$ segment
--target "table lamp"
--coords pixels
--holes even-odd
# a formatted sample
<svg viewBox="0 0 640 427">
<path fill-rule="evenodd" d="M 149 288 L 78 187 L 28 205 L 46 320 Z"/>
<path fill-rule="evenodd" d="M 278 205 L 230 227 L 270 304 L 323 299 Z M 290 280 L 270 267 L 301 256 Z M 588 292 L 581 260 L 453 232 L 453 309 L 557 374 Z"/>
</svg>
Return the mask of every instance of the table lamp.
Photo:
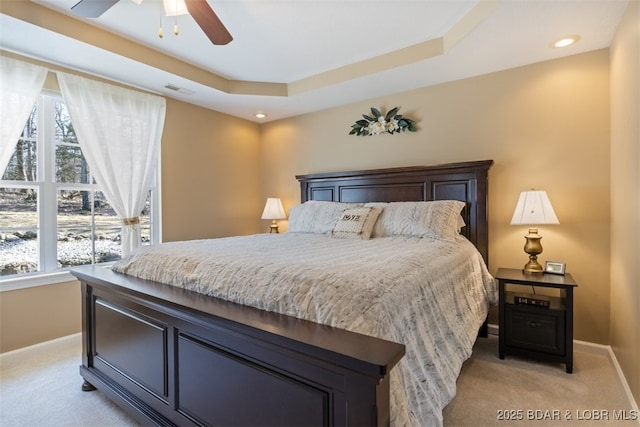
<svg viewBox="0 0 640 427">
<path fill-rule="evenodd" d="M 270 233 L 279 233 L 277 220 L 284 219 L 287 217 L 284 211 L 283 206 L 279 198 L 268 198 L 266 202 L 265 207 L 262 214 L 261 219 L 272 220 L 270 227 Z"/>
<path fill-rule="evenodd" d="M 530 190 L 521 192 L 510 225 L 529 225 L 528 235 L 525 236 L 526 242 L 523 250 L 529 255 L 529 261 L 522 270 L 526 273 L 544 273 L 543 267 L 537 261 L 537 255 L 542 253 L 541 237 L 538 233 L 537 225 L 552 224 L 560 224 L 554 211 L 550 201 L 545 191 Z"/>
</svg>

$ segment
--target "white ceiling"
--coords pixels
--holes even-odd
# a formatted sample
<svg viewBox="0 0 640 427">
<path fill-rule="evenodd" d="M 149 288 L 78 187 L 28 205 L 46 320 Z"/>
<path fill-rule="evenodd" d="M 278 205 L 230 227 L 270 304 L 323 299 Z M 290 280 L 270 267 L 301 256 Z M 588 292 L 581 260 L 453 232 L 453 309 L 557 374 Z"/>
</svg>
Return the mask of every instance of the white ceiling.
<svg viewBox="0 0 640 427">
<path fill-rule="evenodd" d="M 193 73 L 168 72 L 144 63 L 149 55 L 124 56 L 86 42 L 86 35 L 61 34 L 32 18 L 10 12 L 11 0 L 2 0 L 0 7 L 0 49 L 124 83 L 257 122 L 274 120 L 422 87 L 607 47 L 611 42 L 627 4 L 627 0 L 529 0 L 480 1 L 475 0 L 207 0 L 235 39 L 229 45 L 213 46 L 189 15 L 178 17 L 179 36 L 172 35 L 175 18 L 162 18 L 165 36 L 160 40 L 157 35 L 162 9 L 160 0 L 144 0 L 140 6 L 129 0 L 121 0 L 98 19 L 80 19 L 69 11 L 78 0 L 38 0 L 32 7 L 44 6 L 206 70 L 205 78 L 193 78 Z M 252 88 L 243 90 L 244 94 L 235 94 L 210 81 L 221 78 L 225 81 L 249 81 L 280 90 L 278 95 L 261 95 Z M 552 48 L 549 44 L 563 36 L 576 34 L 582 37 L 577 44 L 564 49 Z M 168 83 L 193 92 L 185 94 L 165 89 Z M 254 117 L 255 112 L 265 112 L 269 117 L 260 120 Z M 430 52 L 432 42 L 440 48 Z M 407 54 L 410 45 L 416 50 Z"/>
</svg>

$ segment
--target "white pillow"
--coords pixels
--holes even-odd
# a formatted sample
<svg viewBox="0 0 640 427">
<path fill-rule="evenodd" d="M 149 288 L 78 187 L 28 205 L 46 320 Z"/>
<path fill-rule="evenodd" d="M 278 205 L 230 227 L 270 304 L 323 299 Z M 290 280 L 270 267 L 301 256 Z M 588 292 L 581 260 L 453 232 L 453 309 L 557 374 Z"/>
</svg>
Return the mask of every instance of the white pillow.
<svg viewBox="0 0 640 427">
<path fill-rule="evenodd" d="M 360 204 L 326 201 L 309 201 L 295 206 L 290 209 L 289 217 L 288 232 L 323 234 L 331 233 L 336 223 L 345 209 L 357 206 L 363 206 Z"/>
<path fill-rule="evenodd" d="M 461 226 L 461 212 L 465 205 L 463 201 L 449 200 L 441 200 L 437 201 L 409 202 L 374 203 L 368 203 L 364 205 L 368 207 L 374 206 L 383 208 L 383 210 L 373 230 L 372 237 L 404 236 L 409 237 L 428 237 L 447 240 L 454 240 L 459 233 Z"/>
<path fill-rule="evenodd" d="M 333 237 L 349 239 L 355 239 L 368 240 L 371 236 L 375 223 L 383 209 L 376 207 L 357 207 L 346 209 L 341 215 L 333 229 L 332 234 Z"/>
</svg>

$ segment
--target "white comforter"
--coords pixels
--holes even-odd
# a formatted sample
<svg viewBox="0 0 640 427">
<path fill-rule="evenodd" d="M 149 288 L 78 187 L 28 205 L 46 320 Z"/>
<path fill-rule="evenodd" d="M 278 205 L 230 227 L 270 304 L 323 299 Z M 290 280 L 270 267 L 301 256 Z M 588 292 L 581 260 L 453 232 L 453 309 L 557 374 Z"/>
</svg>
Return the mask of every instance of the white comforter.
<svg viewBox="0 0 640 427">
<path fill-rule="evenodd" d="M 188 289 L 232 301 L 406 344 L 406 355 L 391 373 L 391 407 L 392 425 L 442 426 L 442 410 L 455 395 L 456 383 L 462 364 L 470 355 L 479 327 L 487 315 L 489 306 L 496 302 L 496 286 L 480 255 L 472 244 L 462 237 L 455 242 L 393 237 L 367 240 L 349 240 L 314 234 L 285 233 L 169 243 L 143 247 L 114 265 L 115 271 Z"/>
</svg>

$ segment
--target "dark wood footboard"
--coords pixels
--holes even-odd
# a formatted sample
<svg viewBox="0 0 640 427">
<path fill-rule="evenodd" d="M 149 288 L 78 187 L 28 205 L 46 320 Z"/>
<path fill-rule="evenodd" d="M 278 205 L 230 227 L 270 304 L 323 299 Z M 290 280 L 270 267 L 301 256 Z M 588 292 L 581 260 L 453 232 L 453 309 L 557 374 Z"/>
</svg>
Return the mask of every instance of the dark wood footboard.
<svg viewBox="0 0 640 427">
<path fill-rule="evenodd" d="M 389 371 L 404 356 L 404 346 L 386 341 L 310 322 L 231 303 L 185 290 L 118 274 L 102 267 L 86 266 L 72 272 L 82 283 L 83 307 L 83 363 L 79 370 L 85 380 L 107 395 L 144 424 L 171 425 L 389 425 Z"/>
</svg>

